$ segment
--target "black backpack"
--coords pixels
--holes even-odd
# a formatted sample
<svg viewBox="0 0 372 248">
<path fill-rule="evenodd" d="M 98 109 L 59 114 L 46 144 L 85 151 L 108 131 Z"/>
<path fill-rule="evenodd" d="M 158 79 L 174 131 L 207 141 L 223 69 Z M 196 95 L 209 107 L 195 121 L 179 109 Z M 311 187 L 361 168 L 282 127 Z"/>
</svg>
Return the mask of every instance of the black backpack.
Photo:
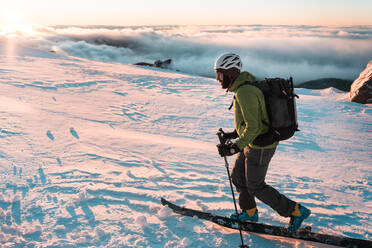
<svg viewBox="0 0 372 248">
<path fill-rule="evenodd" d="M 269 131 L 256 137 L 252 144 L 262 146 L 266 146 L 278 141 L 285 140 L 291 138 L 298 129 L 297 114 L 295 98 L 299 98 L 294 92 L 292 76 L 290 79 L 274 78 L 266 78 L 262 81 L 250 82 L 246 82 L 238 86 L 238 88 L 247 84 L 252 85 L 260 89 L 263 93 L 265 100 L 266 107 L 270 123 L 263 121 L 264 125 L 269 126 Z"/>
</svg>

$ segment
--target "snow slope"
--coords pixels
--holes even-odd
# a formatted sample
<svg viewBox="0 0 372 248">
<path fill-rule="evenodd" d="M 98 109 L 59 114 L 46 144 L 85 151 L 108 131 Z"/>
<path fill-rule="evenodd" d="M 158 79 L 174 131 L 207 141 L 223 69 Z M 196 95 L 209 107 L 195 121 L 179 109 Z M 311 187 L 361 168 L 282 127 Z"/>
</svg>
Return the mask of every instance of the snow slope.
<svg viewBox="0 0 372 248">
<path fill-rule="evenodd" d="M 238 232 L 223 228 L 206 221 L 175 215 L 166 207 L 160 205 L 160 196 L 189 208 L 204 209 L 220 215 L 229 215 L 233 210 L 231 194 L 223 159 L 218 156 L 215 146 L 218 140 L 215 134 L 220 126 L 232 130 L 233 114 L 227 110 L 233 96 L 225 94 L 214 80 L 163 70 L 141 68 L 123 64 L 98 62 L 27 49 L 18 49 L 17 56 L 9 55 L 5 47 L 0 46 L 0 247 L 238 247 L 240 243 Z M 300 130 L 293 139 L 281 143 L 270 167 L 267 182 L 292 198 L 311 208 L 313 213 L 306 223 L 312 226 L 314 231 L 367 239 L 372 239 L 371 149 L 372 145 L 372 106 L 348 102 L 348 95 L 331 88 L 322 91 L 297 89 Z M 245 242 L 254 247 L 318 247 L 318 244 L 244 233 Z M 265 223 L 287 226 L 288 220 L 279 216 L 266 206 L 259 202 L 260 220 Z M 231 166 L 234 158 L 228 158 Z"/>
</svg>

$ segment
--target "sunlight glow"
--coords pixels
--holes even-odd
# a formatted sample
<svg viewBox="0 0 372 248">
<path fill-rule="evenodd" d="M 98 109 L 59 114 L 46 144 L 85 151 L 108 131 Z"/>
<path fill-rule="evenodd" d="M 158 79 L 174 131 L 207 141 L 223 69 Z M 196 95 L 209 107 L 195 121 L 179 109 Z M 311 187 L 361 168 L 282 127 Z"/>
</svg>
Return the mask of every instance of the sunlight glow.
<svg viewBox="0 0 372 248">
<path fill-rule="evenodd" d="M 10 24 L 12 25 L 7 25 L 2 28 L 2 33 L 7 36 L 9 37 L 21 35 L 32 35 L 34 34 L 34 30 L 32 25 L 28 24 Z"/>
<path fill-rule="evenodd" d="M 5 18 L 4 18 L 7 23 L 20 23 L 22 19 L 21 14 L 17 12 L 11 12 L 7 14 L 6 13 Z"/>
<path fill-rule="evenodd" d="M 4 24 L 0 29 L 0 34 L 4 35 L 8 37 L 22 36 L 27 35 L 32 35 L 34 34 L 34 30 L 32 25 L 30 24 L 23 23 L 23 19 L 21 14 L 18 12 L 10 12 L 3 17 L 4 23 Z"/>
</svg>

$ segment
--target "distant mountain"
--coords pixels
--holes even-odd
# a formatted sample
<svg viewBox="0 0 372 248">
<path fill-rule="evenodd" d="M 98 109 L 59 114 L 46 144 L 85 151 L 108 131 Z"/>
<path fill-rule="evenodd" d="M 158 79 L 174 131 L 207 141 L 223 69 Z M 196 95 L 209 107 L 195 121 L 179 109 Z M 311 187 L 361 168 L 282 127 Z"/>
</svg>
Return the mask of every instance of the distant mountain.
<svg viewBox="0 0 372 248">
<path fill-rule="evenodd" d="M 308 81 L 305 82 L 295 86 L 297 88 L 317 89 L 323 89 L 331 87 L 333 87 L 346 92 L 350 91 L 350 87 L 353 81 L 351 80 L 342 79 L 334 78 L 322 78 L 320 79 Z"/>
</svg>

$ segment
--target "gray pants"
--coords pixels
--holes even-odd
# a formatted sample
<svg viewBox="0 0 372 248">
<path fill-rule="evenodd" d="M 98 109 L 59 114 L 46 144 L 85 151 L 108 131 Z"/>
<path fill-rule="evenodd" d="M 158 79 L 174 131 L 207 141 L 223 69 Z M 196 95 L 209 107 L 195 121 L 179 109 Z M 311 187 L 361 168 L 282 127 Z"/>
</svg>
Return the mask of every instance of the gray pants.
<svg viewBox="0 0 372 248">
<path fill-rule="evenodd" d="M 255 197 L 264 203 L 268 205 L 282 216 L 289 217 L 293 211 L 296 203 L 285 196 L 269 185 L 265 184 L 265 179 L 269 163 L 275 152 L 276 148 L 270 149 L 254 149 L 248 146 L 237 155 L 234 167 L 231 174 L 232 180 L 239 193 L 239 204 L 241 209 L 245 210 L 254 208 L 256 205 Z"/>
</svg>

